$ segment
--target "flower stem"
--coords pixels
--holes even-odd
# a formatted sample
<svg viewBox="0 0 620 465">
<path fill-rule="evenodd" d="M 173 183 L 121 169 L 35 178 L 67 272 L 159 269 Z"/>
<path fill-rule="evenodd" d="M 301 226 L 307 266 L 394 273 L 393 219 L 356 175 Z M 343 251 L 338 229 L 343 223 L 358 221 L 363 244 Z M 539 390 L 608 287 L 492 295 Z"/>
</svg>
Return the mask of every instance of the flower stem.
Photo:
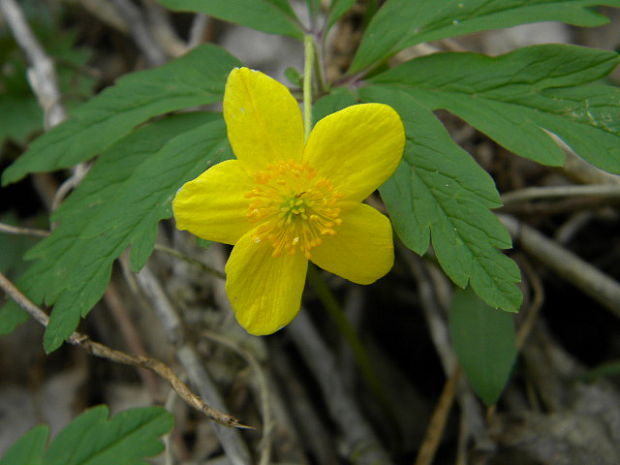
<svg viewBox="0 0 620 465">
<path fill-rule="evenodd" d="M 303 93 L 304 115 L 305 140 L 307 140 L 312 127 L 312 79 L 314 59 L 315 56 L 314 51 L 314 39 L 312 35 L 306 34 L 304 37 L 304 45 L 305 59 L 304 74 Z"/>
<path fill-rule="evenodd" d="M 368 354 L 355 330 L 347 318 L 343 310 L 328 286 L 320 272 L 313 264 L 309 263 L 308 270 L 308 280 L 311 286 L 315 291 L 319 299 L 338 328 L 340 332 L 350 347 L 364 379 L 389 416 L 393 416 L 385 391 L 379 377 L 374 369 L 370 360 Z"/>
</svg>

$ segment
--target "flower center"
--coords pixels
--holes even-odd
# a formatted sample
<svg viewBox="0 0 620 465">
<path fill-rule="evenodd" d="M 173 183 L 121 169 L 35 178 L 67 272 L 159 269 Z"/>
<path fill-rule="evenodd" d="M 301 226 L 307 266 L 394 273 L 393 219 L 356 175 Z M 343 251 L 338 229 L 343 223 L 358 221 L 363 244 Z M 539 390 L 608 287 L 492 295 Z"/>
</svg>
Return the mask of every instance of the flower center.
<svg viewBox="0 0 620 465">
<path fill-rule="evenodd" d="M 246 194 L 250 201 L 247 214 L 248 219 L 258 225 L 255 231 L 254 239 L 257 243 L 268 239 L 274 248 L 273 257 L 286 253 L 292 255 L 299 251 L 310 259 L 310 250 L 322 243 L 322 235 L 336 235 L 336 227 L 342 223 L 337 205 L 342 195 L 335 191 L 332 184 L 327 178 L 318 176 L 315 170 L 306 164 L 293 161 L 285 161 L 270 165 L 255 175 L 256 187 Z"/>
</svg>

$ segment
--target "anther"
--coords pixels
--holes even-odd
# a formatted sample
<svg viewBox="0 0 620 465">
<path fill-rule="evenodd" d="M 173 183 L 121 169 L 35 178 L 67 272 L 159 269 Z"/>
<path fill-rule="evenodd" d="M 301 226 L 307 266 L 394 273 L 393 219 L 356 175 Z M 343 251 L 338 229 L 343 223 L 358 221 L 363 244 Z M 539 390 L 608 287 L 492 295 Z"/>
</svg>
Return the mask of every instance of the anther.
<svg viewBox="0 0 620 465">
<path fill-rule="evenodd" d="M 292 254 L 301 252 L 309 259 L 312 249 L 322 243 L 321 235 L 336 235 L 336 228 L 343 222 L 339 217 L 340 209 L 334 206 L 342 196 L 334 190 L 333 186 L 327 178 L 317 176 L 316 170 L 303 163 L 288 161 L 272 165 L 255 176 L 256 187 L 244 195 L 250 200 L 247 215 L 249 221 L 258 224 L 255 240 L 260 241 L 267 238 L 273 247 L 272 256 L 277 257 L 283 253 Z"/>
</svg>

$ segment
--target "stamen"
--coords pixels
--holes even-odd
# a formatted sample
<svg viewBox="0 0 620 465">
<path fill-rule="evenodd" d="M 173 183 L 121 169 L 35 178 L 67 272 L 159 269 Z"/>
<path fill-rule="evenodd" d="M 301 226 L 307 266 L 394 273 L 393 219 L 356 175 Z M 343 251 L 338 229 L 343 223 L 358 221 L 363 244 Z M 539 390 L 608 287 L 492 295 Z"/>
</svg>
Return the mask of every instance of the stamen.
<svg viewBox="0 0 620 465">
<path fill-rule="evenodd" d="M 330 180 L 324 177 L 318 177 L 316 170 L 306 164 L 293 161 L 286 161 L 271 165 L 255 175 L 256 186 L 244 196 L 250 200 L 247 213 L 248 221 L 260 224 L 255 230 L 254 241 L 259 242 L 267 240 L 273 245 L 273 257 L 280 256 L 284 253 L 291 255 L 301 252 L 307 258 L 311 257 L 311 249 L 318 246 L 323 242 L 320 236 L 337 234 L 337 226 L 343 224 L 337 204 L 343 196 L 335 191 Z"/>
</svg>

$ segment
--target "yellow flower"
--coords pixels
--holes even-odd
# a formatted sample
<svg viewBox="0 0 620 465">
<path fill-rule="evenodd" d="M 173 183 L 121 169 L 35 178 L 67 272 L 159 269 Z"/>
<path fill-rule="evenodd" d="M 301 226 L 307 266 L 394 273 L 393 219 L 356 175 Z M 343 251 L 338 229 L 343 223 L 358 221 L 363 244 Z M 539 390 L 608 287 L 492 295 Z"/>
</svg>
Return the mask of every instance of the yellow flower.
<svg viewBox="0 0 620 465">
<path fill-rule="evenodd" d="M 317 122 L 305 144 L 303 123 L 299 105 L 286 87 L 262 73 L 244 67 L 231 72 L 226 83 L 223 110 L 229 140 L 236 158 L 216 165 L 182 187 L 174 198 L 173 209 L 178 228 L 189 231 L 201 238 L 235 245 L 225 268 L 227 275 L 226 290 L 238 321 L 248 332 L 258 335 L 271 334 L 287 324 L 298 314 L 309 260 L 324 269 L 359 284 L 370 284 L 386 274 L 394 264 L 391 223 L 383 214 L 362 202 L 393 173 L 401 160 L 405 139 L 403 126 L 399 116 L 391 107 L 381 104 L 363 104 L 351 106 L 328 116 Z"/>
</svg>

